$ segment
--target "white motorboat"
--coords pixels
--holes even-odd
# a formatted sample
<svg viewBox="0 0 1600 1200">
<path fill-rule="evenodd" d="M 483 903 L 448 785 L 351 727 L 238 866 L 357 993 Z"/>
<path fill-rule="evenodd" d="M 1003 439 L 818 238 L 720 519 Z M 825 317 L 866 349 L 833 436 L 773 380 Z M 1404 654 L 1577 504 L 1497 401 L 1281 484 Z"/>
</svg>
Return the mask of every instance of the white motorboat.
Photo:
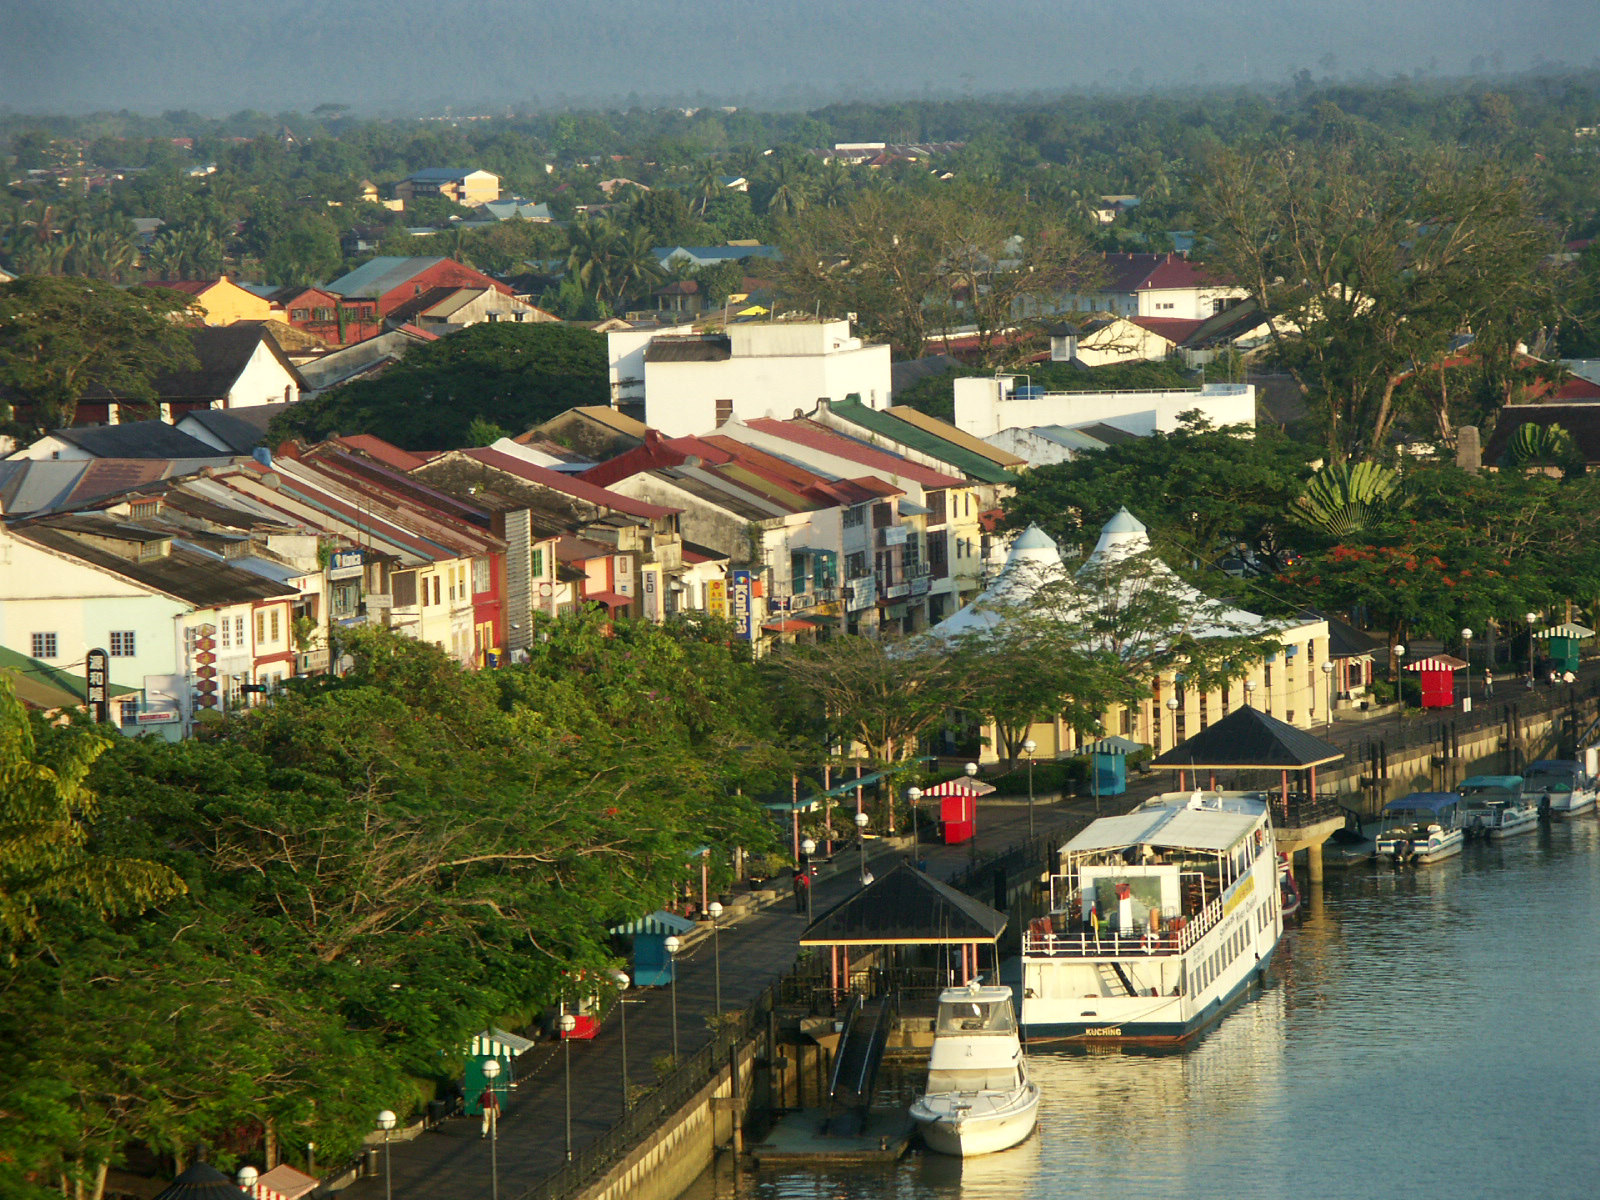
<svg viewBox="0 0 1600 1200">
<path fill-rule="evenodd" d="M 1026 1043 L 1176 1046 L 1199 1035 L 1259 986 L 1284 929 L 1280 866 L 1266 798 L 1260 793 L 1198 792 L 1161 795 L 1127 814 L 1095 820 L 1061 851 L 1061 871 L 1051 876 L 1051 911 L 1023 931 L 1021 1032 Z"/>
<path fill-rule="evenodd" d="M 1384 824 L 1376 839 L 1376 857 L 1390 859 L 1396 866 L 1434 862 L 1461 852 L 1465 839 L 1459 820 L 1462 797 L 1456 792 L 1425 792 L 1412 794 L 1387 803 L 1380 815 Z"/>
<path fill-rule="evenodd" d="M 1571 760 L 1539 760 L 1529 765 L 1523 775 L 1523 791 L 1537 811 L 1554 816 L 1571 816 L 1594 807 L 1597 799 L 1596 780 L 1584 770 L 1584 764 Z"/>
<path fill-rule="evenodd" d="M 1467 838 L 1494 840 L 1531 832 L 1537 828 L 1539 821 L 1538 808 L 1523 794 L 1523 780 L 1521 776 L 1482 775 L 1469 777 L 1460 784 L 1458 790 L 1462 798 L 1460 822 Z"/>
<path fill-rule="evenodd" d="M 974 984 L 946 990 L 940 996 L 926 1091 L 909 1108 L 928 1148 L 946 1154 L 967 1157 L 1005 1150 L 1024 1140 L 1036 1125 L 1040 1090 L 1031 1080 L 1021 1048 L 1010 988 Z"/>
</svg>

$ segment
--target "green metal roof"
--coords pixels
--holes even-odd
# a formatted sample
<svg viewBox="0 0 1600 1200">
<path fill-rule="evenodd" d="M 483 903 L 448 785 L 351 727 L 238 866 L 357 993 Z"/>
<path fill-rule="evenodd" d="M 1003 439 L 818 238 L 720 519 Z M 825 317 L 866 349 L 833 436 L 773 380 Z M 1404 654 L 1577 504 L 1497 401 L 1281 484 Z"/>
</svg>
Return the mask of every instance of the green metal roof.
<svg viewBox="0 0 1600 1200">
<path fill-rule="evenodd" d="M 87 701 L 87 683 L 82 673 L 77 674 L 58 668 L 0 645 L 0 673 L 11 677 L 17 697 L 25 703 L 37 708 L 53 708 L 83 706 Z M 108 683 L 108 697 L 114 697 L 137 692 L 137 688 Z"/>
<path fill-rule="evenodd" d="M 848 398 L 830 403 L 831 412 L 849 422 L 955 467 L 968 477 L 990 483 L 1013 483 L 1017 478 L 991 460 L 888 413 L 869 408 L 857 399 Z"/>
</svg>

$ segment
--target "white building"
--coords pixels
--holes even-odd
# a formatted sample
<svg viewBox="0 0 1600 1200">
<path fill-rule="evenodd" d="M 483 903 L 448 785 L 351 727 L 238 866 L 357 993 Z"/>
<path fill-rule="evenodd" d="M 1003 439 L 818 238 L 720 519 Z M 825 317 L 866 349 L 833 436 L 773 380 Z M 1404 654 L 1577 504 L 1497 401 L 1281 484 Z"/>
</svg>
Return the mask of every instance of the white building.
<svg viewBox="0 0 1600 1200">
<path fill-rule="evenodd" d="M 1216 427 L 1255 424 L 1255 388 L 1249 384 L 1207 384 L 1200 388 L 1111 392 L 1052 392 L 1027 384 L 1021 376 L 958 378 L 954 385 L 954 424 L 958 429 L 987 440 L 1007 429 L 1047 426 L 1079 426 L 1103 421 L 1138 437 L 1179 428 L 1178 416 L 1196 409 Z"/>
<path fill-rule="evenodd" d="M 841 399 L 853 394 L 873 410 L 887 407 L 890 400 L 890 347 L 868 344 L 851 335 L 848 321 L 770 322 L 732 324 L 721 333 L 688 335 L 650 331 L 619 331 L 608 334 L 609 369 L 614 407 L 637 410 L 642 404 L 644 422 L 667 436 L 704 435 L 734 417 L 744 421 L 768 416 L 786 418 L 815 407 L 819 398 Z"/>
</svg>

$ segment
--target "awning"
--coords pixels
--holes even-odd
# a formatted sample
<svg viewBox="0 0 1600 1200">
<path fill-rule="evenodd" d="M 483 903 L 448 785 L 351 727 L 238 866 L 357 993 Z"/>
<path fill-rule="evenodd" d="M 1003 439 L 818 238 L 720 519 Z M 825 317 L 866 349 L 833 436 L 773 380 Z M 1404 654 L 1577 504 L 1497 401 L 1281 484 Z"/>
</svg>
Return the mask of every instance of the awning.
<svg viewBox="0 0 1600 1200">
<path fill-rule="evenodd" d="M 586 594 L 583 598 L 584 602 L 590 601 L 602 604 L 609 608 L 614 608 L 629 605 L 632 601 L 632 597 L 609 591 L 601 591 Z"/>
<path fill-rule="evenodd" d="M 48 664 L 4 647 L 0 647 L 0 674 L 11 678 L 17 698 L 30 707 L 41 709 L 80 707 L 86 704 L 86 680 L 82 672 L 75 673 Z M 107 690 L 108 698 L 137 693 L 137 688 L 108 683 Z"/>
<path fill-rule="evenodd" d="M 492 1057 L 505 1057 L 514 1058 L 537 1045 L 534 1041 L 492 1026 L 472 1036 L 469 1051 L 473 1058 Z"/>
<path fill-rule="evenodd" d="M 944 782 L 923 790 L 923 797 L 972 796 L 984 796 L 996 791 L 994 786 L 978 779 L 963 776 Z"/>
<path fill-rule="evenodd" d="M 1594 631 L 1573 623 L 1568 622 L 1550 627 L 1535 634 L 1536 638 L 1544 639 L 1558 637 L 1581 639 L 1593 636 Z"/>
<path fill-rule="evenodd" d="M 1439 812 L 1459 803 L 1462 797 L 1456 792 L 1430 792 L 1426 793 L 1414 793 L 1388 803 L 1382 811 L 1386 813 L 1411 812 Z"/>
<path fill-rule="evenodd" d="M 1109 755 L 1128 755 L 1149 748 L 1146 744 L 1118 735 L 1106 737 L 1082 747 L 1081 752 L 1085 753 Z"/>
<path fill-rule="evenodd" d="M 775 633 L 802 632 L 816 629 L 817 625 L 808 620 L 800 618 L 783 618 L 763 623 L 761 627 L 764 631 Z"/>
<path fill-rule="evenodd" d="M 660 909 L 645 917 L 610 928 L 608 932 L 613 935 L 622 936 L 651 935 L 680 935 L 688 932 L 696 927 L 694 921 Z"/>
<path fill-rule="evenodd" d="M 919 515 L 931 515 L 932 509 L 923 505 L 906 499 L 902 499 L 897 502 L 898 514 L 902 516 Z"/>
<path fill-rule="evenodd" d="M 1404 670 L 1415 672 L 1452 671 L 1468 666 L 1468 662 L 1446 654 L 1435 655 L 1413 662 L 1405 664 Z"/>
</svg>

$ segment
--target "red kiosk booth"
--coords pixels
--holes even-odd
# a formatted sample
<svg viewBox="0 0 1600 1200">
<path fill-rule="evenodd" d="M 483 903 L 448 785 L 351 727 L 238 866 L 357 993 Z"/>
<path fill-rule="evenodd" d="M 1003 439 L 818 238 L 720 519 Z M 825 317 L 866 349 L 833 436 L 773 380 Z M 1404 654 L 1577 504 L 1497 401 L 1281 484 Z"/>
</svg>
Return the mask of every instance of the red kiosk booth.
<svg viewBox="0 0 1600 1200">
<path fill-rule="evenodd" d="M 997 790 L 991 785 L 975 778 L 959 777 L 926 789 L 923 793 L 924 798 L 939 798 L 944 843 L 949 845 L 960 844 L 968 841 L 975 835 L 977 798 Z"/>
<path fill-rule="evenodd" d="M 1404 670 L 1420 674 L 1421 696 L 1421 707 L 1426 708 L 1449 708 L 1455 705 L 1455 672 L 1468 665 L 1464 660 L 1445 654 L 1437 654 L 1405 665 Z"/>
</svg>

